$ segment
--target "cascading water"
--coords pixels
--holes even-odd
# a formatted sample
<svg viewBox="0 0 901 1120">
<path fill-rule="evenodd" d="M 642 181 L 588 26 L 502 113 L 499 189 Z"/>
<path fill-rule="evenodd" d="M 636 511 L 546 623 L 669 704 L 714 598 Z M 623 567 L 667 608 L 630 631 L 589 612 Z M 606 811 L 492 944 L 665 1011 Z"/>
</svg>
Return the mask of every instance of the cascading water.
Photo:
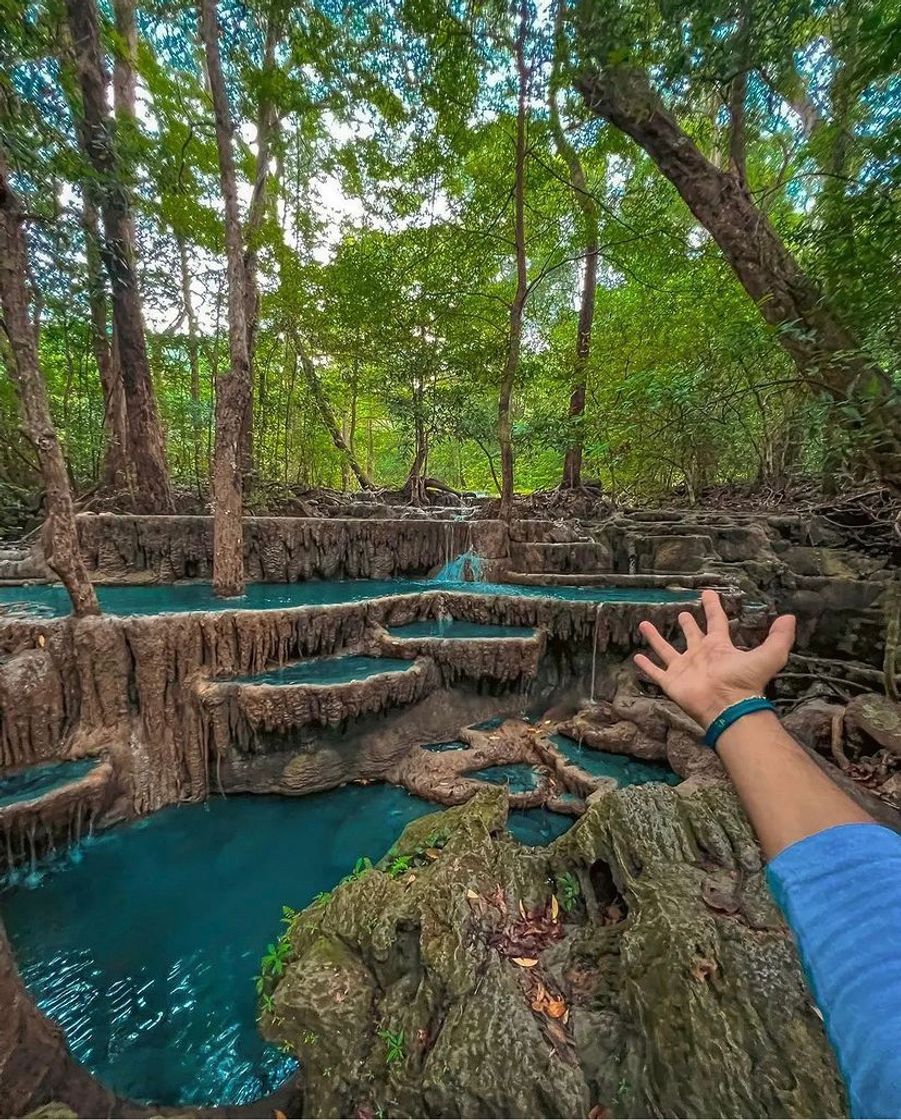
<svg viewBox="0 0 901 1120">
<path fill-rule="evenodd" d="M 445 583 L 457 583 L 469 581 L 476 582 L 483 582 L 484 568 L 484 560 L 474 550 L 470 549 L 444 565 L 434 577 L 434 582 Z"/>
</svg>

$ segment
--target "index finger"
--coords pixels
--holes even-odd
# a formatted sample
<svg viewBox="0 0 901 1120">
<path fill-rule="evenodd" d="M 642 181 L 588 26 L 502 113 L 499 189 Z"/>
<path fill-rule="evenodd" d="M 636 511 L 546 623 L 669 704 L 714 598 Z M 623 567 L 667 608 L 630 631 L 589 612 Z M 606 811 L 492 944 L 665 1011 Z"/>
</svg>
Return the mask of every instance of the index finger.
<svg viewBox="0 0 901 1120">
<path fill-rule="evenodd" d="M 729 637 L 729 620 L 722 606 L 719 595 L 714 590 L 703 590 L 701 597 L 707 623 L 707 633 L 719 637 Z"/>
</svg>

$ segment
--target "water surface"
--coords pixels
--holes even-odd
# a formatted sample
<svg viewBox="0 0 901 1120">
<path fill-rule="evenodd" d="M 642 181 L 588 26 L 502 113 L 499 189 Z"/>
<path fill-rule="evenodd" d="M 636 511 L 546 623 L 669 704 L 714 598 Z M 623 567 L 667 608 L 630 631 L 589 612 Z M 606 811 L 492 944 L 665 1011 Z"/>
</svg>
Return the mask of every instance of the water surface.
<svg viewBox="0 0 901 1120">
<path fill-rule="evenodd" d="M 511 794 L 530 792 L 539 786 L 541 778 L 541 774 L 536 768 L 527 763 L 513 763 L 504 765 L 493 765 L 477 770 L 466 772 L 464 776 L 476 780 L 498 785 L 507 785 Z"/>
<path fill-rule="evenodd" d="M 300 798 L 238 796 L 167 808 L 145 819 L 104 833 L 83 849 L 83 859 L 49 867 L 38 887 L 17 886 L 0 895 L 0 908 L 25 982 L 42 1010 L 62 1025 L 75 1058 L 123 1096 L 170 1105 L 244 1103 L 275 1089 L 294 1068 L 294 1059 L 265 1044 L 257 1032 L 254 980 L 262 953 L 279 932 L 282 905 L 304 908 L 318 892 L 333 888 L 361 855 L 380 859 L 409 821 L 437 808 L 394 786 L 353 786 Z"/>
<path fill-rule="evenodd" d="M 340 684 L 363 679 L 378 674 L 409 670 L 414 663 L 410 660 L 359 655 L 327 658 L 318 658 L 290 664 L 255 675 L 235 678 L 239 683 L 280 685 L 299 684 Z"/>
<path fill-rule="evenodd" d="M 0 777 L 0 808 L 16 803 L 31 801 L 84 777 L 96 766 L 98 760 L 94 758 L 55 762 L 34 766 L 14 774 Z"/>
<path fill-rule="evenodd" d="M 561 734 L 555 734 L 549 738 L 557 750 L 568 760 L 593 777 L 614 778 L 619 786 L 637 785 L 653 782 L 663 782 L 674 786 L 683 780 L 664 763 L 639 760 L 628 756 L 599 751 L 583 745 Z"/>
<path fill-rule="evenodd" d="M 210 582 L 200 582 L 135 586 L 98 585 L 96 589 L 101 608 L 105 613 L 122 616 L 208 611 L 277 609 L 309 605 L 326 605 L 363 601 L 389 595 L 409 595 L 438 590 L 474 594 L 506 595 L 523 598 L 550 598 L 572 601 L 649 603 L 682 602 L 696 600 L 699 592 L 647 588 L 526 586 L 482 583 L 437 583 L 426 580 L 360 580 L 335 581 L 315 580 L 293 583 L 249 583 L 244 596 L 224 599 L 214 596 Z M 0 586 L 0 614 L 29 617 L 57 617 L 70 614 L 70 602 L 63 585 L 51 584 Z"/>
<path fill-rule="evenodd" d="M 474 623 L 463 620 L 449 619 L 428 619 L 389 629 L 390 637 L 401 639 L 416 638 L 471 639 L 530 638 L 536 633 L 533 628 Z"/>
<path fill-rule="evenodd" d="M 577 818 L 541 807 L 522 810 L 511 810 L 508 815 L 507 828 L 520 843 L 529 846 L 546 846 L 563 834 L 576 823 Z"/>
</svg>

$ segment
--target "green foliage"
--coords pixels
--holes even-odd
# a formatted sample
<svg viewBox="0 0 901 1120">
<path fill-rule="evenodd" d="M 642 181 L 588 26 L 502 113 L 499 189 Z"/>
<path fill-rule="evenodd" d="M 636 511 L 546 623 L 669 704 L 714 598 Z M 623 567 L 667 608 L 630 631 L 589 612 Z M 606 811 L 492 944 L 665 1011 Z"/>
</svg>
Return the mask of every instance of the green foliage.
<svg viewBox="0 0 901 1120">
<path fill-rule="evenodd" d="M 566 872 L 556 877 L 556 893 L 562 908 L 567 912 L 572 911 L 577 904 L 581 896 L 581 888 L 577 878 L 572 872 Z"/>
<path fill-rule="evenodd" d="M 614 64 L 645 67 L 665 105 L 712 160 L 722 166 L 729 148 L 728 92 L 736 72 L 747 73 L 743 128 L 749 189 L 777 232 L 868 353 L 896 380 L 901 368 L 901 204 L 897 10 L 886 0 L 829 4 L 723 0 L 575 0 L 556 39 L 553 4 L 531 10 L 526 235 L 530 285 L 513 407 L 517 487 L 525 491 L 558 484 L 565 447 L 581 439 L 585 473 L 619 498 L 641 500 L 680 486 L 695 497 L 711 484 L 738 481 L 770 483 L 822 469 L 827 450 L 853 458 L 856 426 L 846 402 L 822 400 L 802 385 L 782 347 L 675 191 L 631 139 L 588 116 L 571 82 L 575 74 Z M 223 64 L 236 123 L 239 192 L 245 205 L 258 178 L 253 137 L 262 106 L 275 114 L 262 218 L 253 238 L 261 296 L 254 360 L 254 470 L 250 509 L 299 487 L 356 485 L 310 388 L 309 363 L 358 461 L 380 486 L 403 486 L 417 449 L 427 448 L 426 472 L 461 490 L 495 493 L 498 473 L 497 390 L 507 348 L 513 267 L 512 148 L 516 82 L 511 8 L 494 0 L 461 7 L 446 0 L 366 0 L 344 7 L 322 0 L 298 8 L 219 1 Z M 212 453 L 215 379 L 228 364 L 227 305 L 217 156 L 193 5 L 144 0 L 138 6 L 141 113 L 116 129 L 124 179 L 133 200 L 149 356 L 174 481 L 205 499 Z M 37 0 L 25 21 L 11 11 L 0 53 L 4 143 L 26 206 L 31 268 L 42 301 L 39 357 L 75 487 L 89 490 L 102 475 L 104 407 L 92 334 L 80 192 L 95 182 L 77 141 L 77 85 L 55 5 Z M 568 420 L 587 222 L 550 129 L 547 108 L 551 56 L 562 125 L 596 208 L 600 266 L 584 418 Z M 16 400 L 6 378 L 0 380 L 0 509 L 33 506 L 38 485 L 33 451 L 20 433 Z M 102 5 L 106 49 L 120 46 Z M 279 47 L 267 60 L 265 44 L 271 32 Z"/>
<path fill-rule="evenodd" d="M 385 1043 L 386 1051 L 386 1061 L 389 1066 L 405 1062 L 407 1056 L 405 1034 L 404 1029 L 394 1032 L 386 1028 L 378 1029 L 378 1037 Z"/>
</svg>

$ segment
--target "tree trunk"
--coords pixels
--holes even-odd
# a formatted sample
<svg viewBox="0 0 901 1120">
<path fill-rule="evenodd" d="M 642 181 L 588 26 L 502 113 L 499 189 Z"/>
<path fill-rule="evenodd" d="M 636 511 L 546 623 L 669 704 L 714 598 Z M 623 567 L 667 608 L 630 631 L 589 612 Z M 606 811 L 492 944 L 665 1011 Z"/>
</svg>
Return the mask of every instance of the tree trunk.
<svg viewBox="0 0 901 1120">
<path fill-rule="evenodd" d="M 0 149 L 0 295 L 7 343 L 4 347 L 6 364 L 20 399 L 26 433 L 36 451 L 46 492 L 47 517 L 41 530 L 46 562 L 59 576 L 71 598 L 74 613 L 79 616 L 100 614 L 98 602 L 79 551 L 73 501 L 66 466 L 52 419 L 44 381 L 39 368 L 36 324 L 31 319 L 27 277 L 28 255 L 23 225 L 24 217 L 21 205 L 10 184 L 5 152 Z"/>
<path fill-rule="evenodd" d="M 283 6 L 280 0 L 274 0 L 270 5 L 267 21 L 262 70 L 261 92 L 257 107 L 255 178 L 244 231 L 245 312 L 247 327 L 247 344 L 250 367 L 249 377 L 251 386 L 242 420 L 241 443 L 242 470 L 246 478 L 253 468 L 253 390 L 255 355 L 260 302 L 257 278 L 257 244 L 268 204 L 269 169 L 272 135 L 276 125 L 276 115 L 271 96 L 272 74 L 275 64 L 275 50 L 281 30 Z"/>
<path fill-rule="evenodd" d="M 129 457 L 137 484 L 135 498 L 145 512 L 166 512 L 172 508 L 162 427 L 158 416 L 147 353 L 135 260 L 134 231 L 129 200 L 113 141 L 106 94 L 106 77 L 101 53 L 97 12 L 94 0 L 65 0 L 80 91 L 82 117 L 79 131 L 85 155 L 96 173 L 99 202 L 104 232 L 102 255 L 110 281 L 114 323 L 126 403 Z"/>
<path fill-rule="evenodd" d="M 501 486 L 500 515 L 504 520 L 511 517 L 514 488 L 514 460 L 512 442 L 512 418 L 511 409 L 512 395 L 519 364 L 524 310 L 528 292 L 525 228 L 526 123 L 529 75 L 525 54 L 526 39 L 528 30 L 528 0 L 520 0 L 519 29 L 516 42 L 516 60 L 518 79 L 518 101 L 515 146 L 514 192 L 514 237 L 517 283 L 510 309 L 508 348 L 500 386 L 498 408 L 498 433 L 501 462 Z"/>
<path fill-rule="evenodd" d="M 247 321 L 247 290 L 233 148 L 233 126 L 220 59 L 218 18 L 216 0 L 200 0 L 200 23 L 215 119 L 215 127 L 224 211 L 228 285 L 229 344 L 230 368 L 218 377 L 216 399 L 216 437 L 213 472 L 214 549 L 213 585 L 216 595 L 237 596 L 244 592 L 245 584 L 243 545 L 243 481 L 241 457 L 242 431 L 251 387 Z"/>
<path fill-rule="evenodd" d="M 582 215 L 585 229 L 585 255 L 583 285 L 581 295 L 568 417 L 568 439 L 564 462 L 561 489 L 580 488 L 583 452 L 582 419 L 584 415 L 586 396 L 586 378 L 595 310 L 599 253 L 599 220 L 597 203 L 588 190 L 587 178 L 577 152 L 567 138 L 560 119 L 557 98 L 560 68 L 564 54 L 564 27 L 565 3 L 559 0 L 555 23 L 555 53 L 549 91 L 549 120 L 557 151 L 567 166 L 571 190 Z"/>
<path fill-rule="evenodd" d="M 374 490 L 373 483 L 364 469 L 357 460 L 351 445 L 349 445 L 333 412 L 312 360 L 295 339 L 294 350 L 301 364 L 305 378 L 316 402 L 320 415 L 336 449 L 344 456 L 347 464 L 363 490 Z"/>
<path fill-rule="evenodd" d="M 776 329 L 778 340 L 790 355 L 808 386 L 848 406 L 848 423 L 869 462 L 883 480 L 896 487 L 901 486 L 901 406 L 887 374 L 869 358 L 783 244 L 765 214 L 757 206 L 743 182 L 734 174 L 716 169 L 670 115 L 652 89 L 646 72 L 627 67 L 612 67 L 601 73 L 582 77 L 576 82 L 588 108 L 633 138 L 645 150 L 678 191 L 697 219 L 713 236 L 731 267 L 767 322 Z"/>
<path fill-rule="evenodd" d="M 107 306 L 97 213 L 89 186 L 82 187 L 82 223 L 85 239 L 85 250 L 92 347 L 99 372 L 104 401 L 103 425 L 105 434 L 105 444 L 100 482 L 103 489 L 116 493 L 130 493 L 132 489 L 129 476 L 127 446 L 127 422 L 124 389 L 118 361 L 118 348 L 107 334 Z"/>
<path fill-rule="evenodd" d="M 202 494 L 201 445 L 202 426 L 201 422 L 198 324 L 191 291 L 191 278 L 185 239 L 180 235 L 176 235 L 179 257 L 183 308 L 187 324 L 190 377 L 191 416 L 193 446 L 193 461 L 196 491 Z"/>
</svg>

